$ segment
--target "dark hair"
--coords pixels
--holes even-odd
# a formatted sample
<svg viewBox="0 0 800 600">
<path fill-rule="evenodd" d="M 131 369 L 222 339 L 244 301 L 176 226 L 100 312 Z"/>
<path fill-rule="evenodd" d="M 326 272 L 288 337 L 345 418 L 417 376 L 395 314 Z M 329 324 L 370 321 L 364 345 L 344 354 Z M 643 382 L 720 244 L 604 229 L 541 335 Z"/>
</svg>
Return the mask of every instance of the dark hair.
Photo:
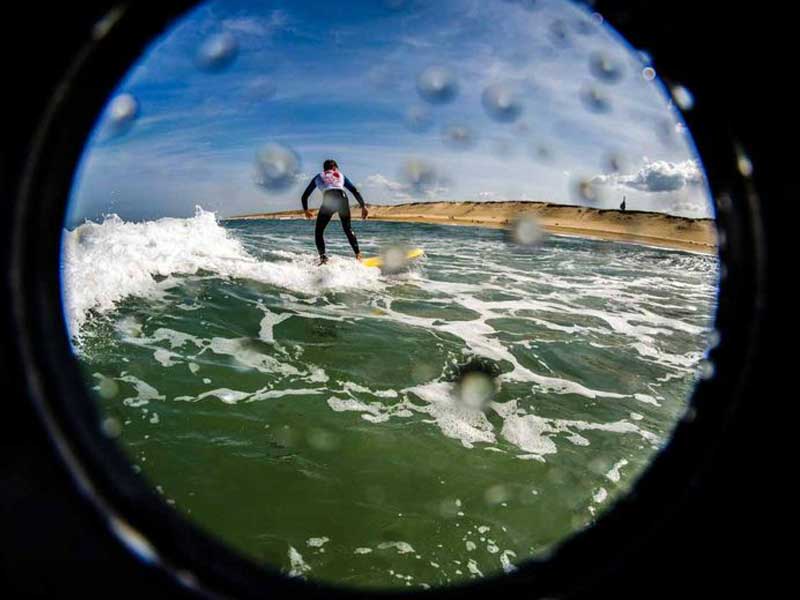
<svg viewBox="0 0 800 600">
<path fill-rule="evenodd" d="M 323 170 L 325 171 L 333 169 L 338 169 L 338 165 L 336 161 L 331 159 L 329 159 L 324 161 L 323 166 Z"/>
</svg>

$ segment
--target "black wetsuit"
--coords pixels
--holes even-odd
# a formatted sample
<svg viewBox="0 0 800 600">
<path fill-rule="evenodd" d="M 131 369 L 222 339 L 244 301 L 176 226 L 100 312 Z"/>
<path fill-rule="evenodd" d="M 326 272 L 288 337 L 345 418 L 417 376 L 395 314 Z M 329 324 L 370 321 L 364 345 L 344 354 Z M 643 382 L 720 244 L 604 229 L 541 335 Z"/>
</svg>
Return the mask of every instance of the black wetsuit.
<svg viewBox="0 0 800 600">
<path fill-rule="evenodd" d="M 338 213 L 344 231 L 353 250 L 357 256 L 360 252 L 356 236 L 352 230 L 348 196 L 343 189 L 333 188 L 323 190 L 323 198 L 321 206 L 318 212 L 315 229 L 315 241 L 320 257 L 325 258 L 325 252 L 324 231 L 334 214 Z M 325 183 L 322 178 L 324 174 L 320 174 L 313 178 L 303 193 L 301 201 L 304 210 L 308 210 L 308 199 L 316 188 L 324 189 Z M 343 187 L 352 192 L 361 207 L 365 206 L 363 198 L 356 188 L 347 178 L 340 174 L 343 179 Z"/>
</svg>

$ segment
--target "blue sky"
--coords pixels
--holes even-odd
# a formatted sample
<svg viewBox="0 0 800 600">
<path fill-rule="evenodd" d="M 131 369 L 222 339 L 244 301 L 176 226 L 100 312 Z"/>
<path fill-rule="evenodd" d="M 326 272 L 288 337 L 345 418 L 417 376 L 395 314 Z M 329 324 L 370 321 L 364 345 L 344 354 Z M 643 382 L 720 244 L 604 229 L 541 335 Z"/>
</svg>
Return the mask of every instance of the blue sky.
<svg viewBox="0 0 800 600">
<path fill-rule="evenodd" d="M 532 10 L 526 0 L 377 0 L 226 2 L 205 3 L 178 20 L 164 36 L 154 42 L 116 91 L 134 97 L 139 111 L 128 127 L 114 132 L 110 110 L 100 117 L 80 165 L 74 185 L 68 225 L 113 212 L 128 220 L 193 215 L 195 205 L 227 215 L 299 208 L 299 194 L 325 158 L 333 157 L 370 203 L 393 203 L 417 200 L 534 200 L 615 208 L 626 195 L 628 208 L 698 217 L 711 215 L 707 189 L 688 135 L 658 80 L 648 82 L 642 73 L 646 62 L 595 16 L 564 0 L 539 0 Z M 276 147 L 300 159 L 284 187 L 258 185 L 256 157 L 264 147 Z M 237 52 L 227 67 L 213 71 L 199 67 L 197 55 L 205 42 L 221 34 L 236 42 Z M 452 76 L 457 92 L 449 103 L 432 103 L 420 93 L 420 75 L 436 68 Z M 511 94 L 514 109 L 504 121 L 493 117 L 484 100 L 487 87 Z M 423 132 L 409 126 L 407 112 L 416 111 L 429 126 Z M 467 132 L 470 144 L 452 143 L 452 131 Z M 605 76 L 591 68 L 601 60 L 610 67 Z M 421 181 L 410 175 L 421 164 L 428 176 Z M 589 198 L 575 191 L 588 182 L 593 192 Z M 585 102 L 592 92 L 601 102 Z"/>
</svg>

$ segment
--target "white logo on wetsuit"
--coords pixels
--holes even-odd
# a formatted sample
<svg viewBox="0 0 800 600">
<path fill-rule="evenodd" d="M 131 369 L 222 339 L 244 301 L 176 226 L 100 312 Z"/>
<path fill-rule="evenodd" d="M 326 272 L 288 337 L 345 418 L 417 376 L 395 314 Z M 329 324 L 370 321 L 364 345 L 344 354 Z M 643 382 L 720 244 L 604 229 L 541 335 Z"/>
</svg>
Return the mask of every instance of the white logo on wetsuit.
<svg viewBox="0 0 800 600">
<path fill-rule="evenodd" d="M 327 170 L 317 175 L 316 180 L 316 185 L 319 190 L 323 192 L 333 189 L 345 190 L 345 178 L 343 174 L 337 170 L 331 169 L 333 170 Z"/>
</svg>

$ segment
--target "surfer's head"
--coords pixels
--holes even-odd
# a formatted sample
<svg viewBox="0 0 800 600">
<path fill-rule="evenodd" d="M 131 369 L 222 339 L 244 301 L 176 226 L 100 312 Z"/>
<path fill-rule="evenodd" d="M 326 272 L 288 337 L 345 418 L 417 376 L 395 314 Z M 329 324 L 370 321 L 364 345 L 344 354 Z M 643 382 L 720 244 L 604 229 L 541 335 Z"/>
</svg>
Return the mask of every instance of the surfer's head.
<svg viewBox="0 0 800 600">
<path fill-rule="evenodd" d="M 331 159 L 329 159 L 324 161 L 323 166 L 323 171 L 334 170 L 332 169 L 338 170 L 338 165 L 336 161 Z"/>
</svg>

